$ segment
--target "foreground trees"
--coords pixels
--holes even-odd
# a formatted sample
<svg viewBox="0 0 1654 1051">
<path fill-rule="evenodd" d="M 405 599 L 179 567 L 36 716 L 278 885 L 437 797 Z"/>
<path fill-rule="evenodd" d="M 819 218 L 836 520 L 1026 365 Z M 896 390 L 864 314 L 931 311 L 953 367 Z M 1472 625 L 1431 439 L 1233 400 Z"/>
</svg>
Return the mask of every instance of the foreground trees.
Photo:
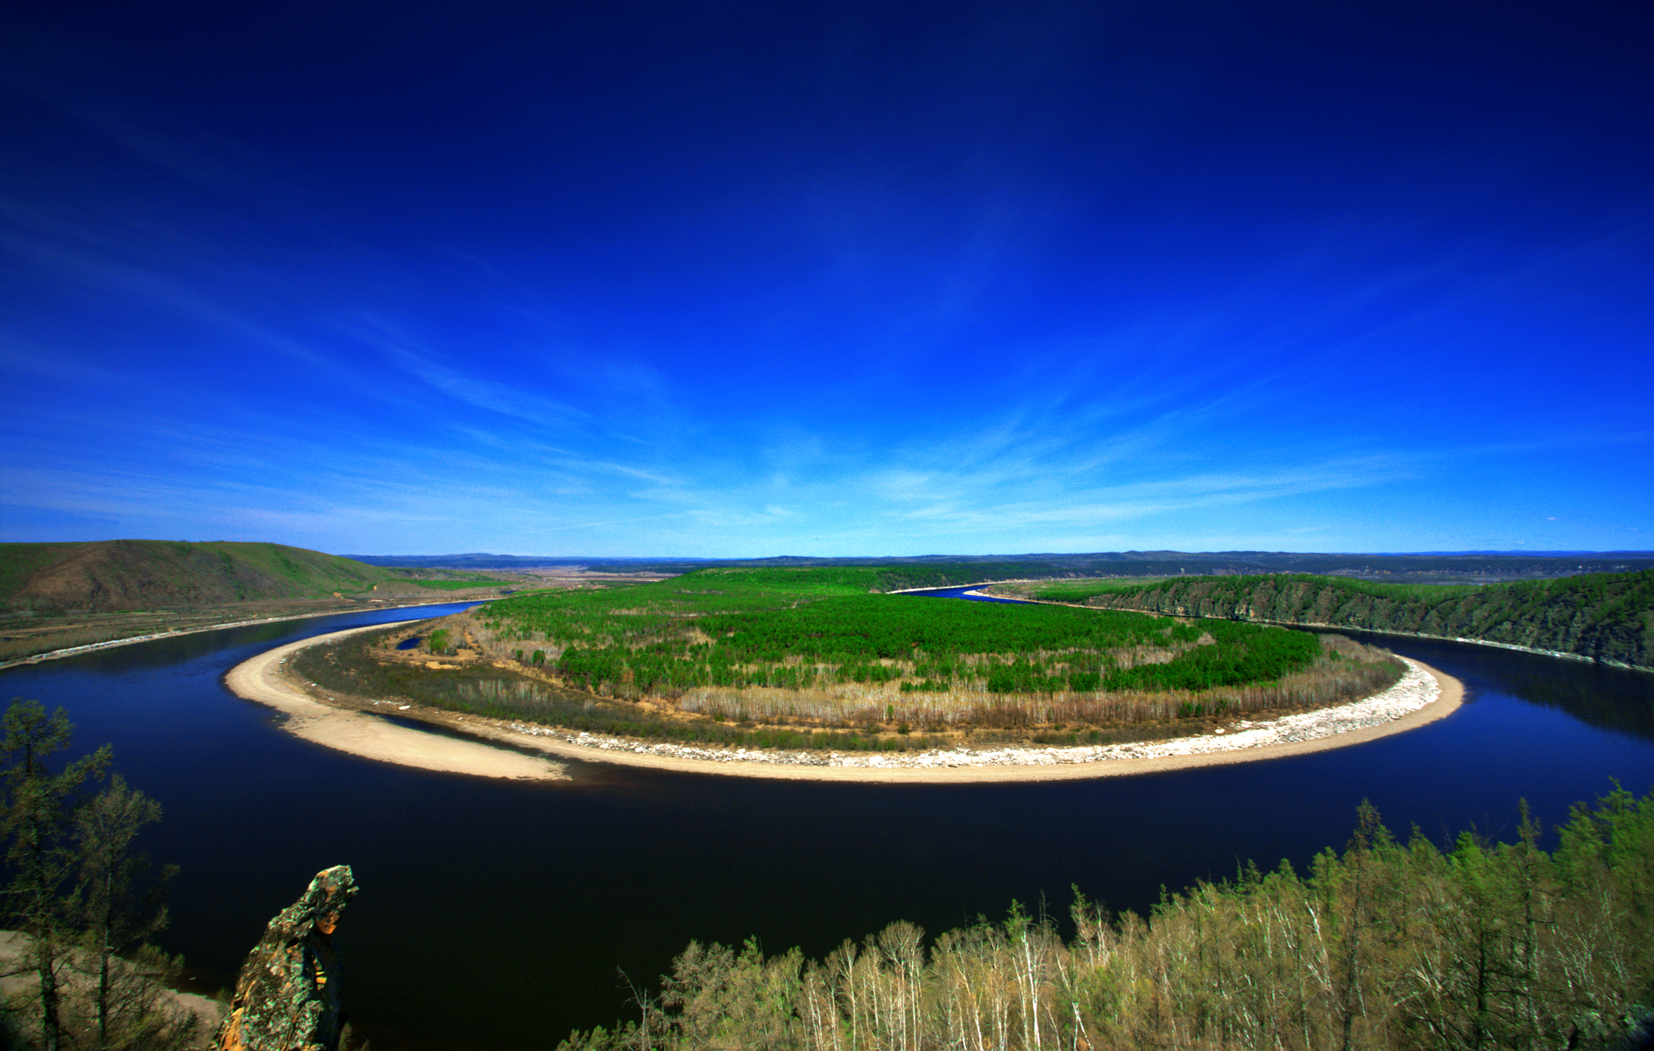
<svg viewBox="0 0 1654 1051">
<path fill-rule="evenodd" d="M 1468 832 L 1446 853 L 1415 832 L 1406 844 L 1395 840 L 1366 805 L 1344 853 L 1323 852 L 1303 877 L 1286 865 L 1166 897 L 1146 920 L 1130 912 L 1116 917 L 1077 894 L 1071 915 L 1075 937 L 1065 941 L 1050 917 L 1029 915 L 1014 904 L 1008 919 L 944 933 L 926 952 L 919 929 L 900 923 L 859 944 L 847 941 L 823 962 L 805 961 L 797 950 L 769 959 L 750 941 L 739 951 L 693 943 L 677 961 L 657 1004 L 645 995 L 644 1018 L 616 1030 L 573 1034 L 564 1051 L 630 1048 L 795 1048 L 813 1051 L 1159 1048 L 1400 1049 L 1623 1048 L 1654 1039 L 1654 794 L 1639 800 L 1618 788 L 1592 807 L 1577 806 L 1553 853 L 1539 847 L 1537 825 L 1525 817 L 1517 843 L 1494 844 Z"/>
<path fill-rule="evenodd" d="M 173 963 L 145 944 L 167 921 L 159 892 L 174 870 L 170 867 L 150 879 L 147 861 L 132 848 L 142 828 L 160 819 L 160 806 L 116 776 L 96 795 L 90 787 L 104 778 L 111 760 L 109 747 L 60 766 L 53 757 L 69 744 L 73 729 L 61 708 L 49 715 L 36 700 L 15 699 L 0 720 L 0 824 L 6 845 L 5 924 L 28 935 L 29 968 L 38 986 L 33 1010 L 18 1012 L 44 1051 L 58 1051 L 73 1030 L 69 1045 L 104 1049 L 177 1047 L 187 1043 L 194 1028 L 157 1007 L 161 988 L 145 973 L 164 973 Z M 73 1010 L 68 1010 L 70 988 L 76 992 Z"/>
<path fill-rule="evenodd" d="M 161 820 L 161 805 L 128 785 L 120 775 L 114 775 L 105 789 L 75 812 L 74 843 L 81 870 L 72 914 L 82 932 L 81 944 L 90 964 L 96 967 L 96 988 L 93 996 L 98 1047 L 112 1046 L 112 1022 L 143 993 L 116 964 L 118 959 L 146 947 L 149 938 L 167 925 L 167 912 L 161 891 L 178 869 L 169 865 L 153 880 L 148 879 L 148 859 L 133 852 L 133 842 L 145 826 Z"/>
</svg>

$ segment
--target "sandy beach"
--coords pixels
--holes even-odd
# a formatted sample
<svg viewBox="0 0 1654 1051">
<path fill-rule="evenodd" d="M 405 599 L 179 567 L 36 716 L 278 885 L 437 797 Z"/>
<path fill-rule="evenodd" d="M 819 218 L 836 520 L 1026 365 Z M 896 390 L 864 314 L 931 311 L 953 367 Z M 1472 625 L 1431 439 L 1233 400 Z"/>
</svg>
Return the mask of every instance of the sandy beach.
<svg viewBox="0 0 1654 1051">
<path fill-rule="evenodd" d="M 386 711 L 512 746 L 505 748 L 405 728 L 335 701 L 284 672 L 286 659 L 301 647 L 386 627 L 382 624 L 295 642 L 263 653 L 230 670 L 224 684 L 238 696 L 278 709 L 288 716 L 283 728 L 307 740 L 361 757 L 438 771 L 501 778 L 544 780 L 568 778 L 561 758 L 688 772 L 780 779 L 905 783 L 1036 781 L 1132 775 L 1210 765 L 1271 759 L 1359 744 L 1445 718 L 1461 704 L 1464 690 L 1457 679 L 1405 657 L 1408 671 L 1397 685 L 1373 697 L 1337 707 L 1258 721 L 1239 721 L 1217 734 L 1111 746 L 958 748 L 918 753 L 763 752 L 648 743 L 393 704 Z M 512 749 L 533 749 L 546 753 L 545 760 Z"/>
</svg>

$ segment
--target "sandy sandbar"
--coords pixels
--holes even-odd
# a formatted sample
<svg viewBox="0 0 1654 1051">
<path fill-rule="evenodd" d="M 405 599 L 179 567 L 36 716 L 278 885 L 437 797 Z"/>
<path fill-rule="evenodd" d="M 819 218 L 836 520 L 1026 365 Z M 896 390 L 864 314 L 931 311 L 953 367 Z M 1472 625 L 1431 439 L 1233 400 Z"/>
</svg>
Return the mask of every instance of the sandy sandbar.
<svg viewBox="0 0 1654 1051">
<path fill-rule="evenodd" d="M 366 758 L 436 771 L 499 778 L 545 780 L 567 778 L 562 764 L 479 742 L 463 740 L 401 726 L 354 708 L 329 703 L 325 692 L 312 692 L 302 681 L 286 671 L 286 660 L 303 647 L 364 632 L 384 629 L 391 625 L 382 623 L 302 640 L 271 649 L 231 669 L 223 682 L 236 695 L 272 707 L 287 716 L 282 728 L 308 741 Z M 395 714 L 414 714 L 397 708 Z"/>
<path fill-rule="evenodd" d="M 763 752 L 655 744 L 396 704 L 396 714 L 501 742 L 506 748 L 407 729 L 336 701 L 284 671 L 286 658 L 302 647 L 388 626 L 381 624 L 297 641 L 261 654 L 230 670 L 224 682 L 233 693 L 286 712 L 284 728 L 310 741 L 359 756 L 432 770 L 492 777 L 547 780 L 567 778 L 563 765 L 511 750 L 530 747 L 556 757 L 677 771 L 763 778 L 902 783 L 1037 781 L 1119 776 L 1285 757 L 1364 743 L 1445 718 L 1462 704 L 1463 686 L 1458 680 L 1411 658 L 1402 681 L 1378 695 L 1346 705 L 1255 722 L 1237 721 L 1218 734 L 1111 746 L 967 748 L 918 753 Z"/>
</svg>

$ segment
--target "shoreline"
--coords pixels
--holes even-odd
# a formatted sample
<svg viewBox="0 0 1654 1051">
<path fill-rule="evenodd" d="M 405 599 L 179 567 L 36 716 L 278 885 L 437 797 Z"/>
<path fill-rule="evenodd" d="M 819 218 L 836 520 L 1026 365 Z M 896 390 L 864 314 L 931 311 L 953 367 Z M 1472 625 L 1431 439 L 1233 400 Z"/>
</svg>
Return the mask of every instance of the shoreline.
<svg viewBox="0 0 1654 1051">
<path fill-rule="evenodd" d="M 376 624 L 301 640 L 262 653 L 229 670 L 222 682 L 231 693 L 287 714 L 283 729 L 313 743 L 366 758 L 443 772 L 512 779 L 563 780 L 569 776 L 558 758 L 690 773 L 708 773 L 773 779 L 903 783 L 1041 781 L 1120 776 L 1280 758 L 1364 743 L 1443 719 L 1463 703 L 1463 686 L 1458 680 L 1410 658 L 1400 657 L 1409 667 L 1400 682 L 1374 696 L 1343 705 L 1254 722 L 1242 720 L 1215 734 L 1130 744 L 949 749 L 915 754 L 751 751 L 651 743 L 396 704 L 390 710 L 403 717 L 486 740 L 467 741 L 397 726 L 356 707 L 315 696 L 282 672 L 286 657 L 304 647 L 391 625 Z M 525 748 L 545 753 L 543 760 L 514 750 Z"/>
<path fill-rule="evenodd" d="M 400 726 L 353 707 L 328 703 L 309 693 L 284 668 L 289 655 L 309 646 L 422 619 L 409 618 L 320 635 L 275 647 L 235 666 L 220 681 L 230 692 L 242 698 L 277 710 L 285 716 L 281 728 L 297 737 L 348 754 L 432 771 L 511 779 L 567 780 L 562 765 L 477 741 L 467 741 Z M 468 733 L 483 727 L 466 725 L 462 716 L 441 722 L 413 715 L 418 720 L 446 726 L 458 721 Z M 406 706 L 392 706 L 390 710 L 399 714 Z"/>
<path fill-rule="evenodd" d="M 453 604 L 456 600 L 450 600 L 394 606 L 351 608 L 328 611 L 293 614 L 214 624 L 127 637 L 54 650 L 39 654 L 0 662 L 0 671 L 13 667 L 43 662 L 117 647 L 211 631 L 276 623 L 318 617 L 343 615 L 360 612 L 372 612 L 422 608 L 428 606 Z"/>
</svg>

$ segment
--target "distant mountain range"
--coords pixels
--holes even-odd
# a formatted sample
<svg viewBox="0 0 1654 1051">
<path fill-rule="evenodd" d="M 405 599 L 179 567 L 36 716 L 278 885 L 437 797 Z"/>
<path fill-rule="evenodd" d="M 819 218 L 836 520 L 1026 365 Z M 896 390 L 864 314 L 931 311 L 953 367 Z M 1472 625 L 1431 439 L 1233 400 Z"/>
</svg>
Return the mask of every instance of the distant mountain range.
<svg viewBox="0 0 1654 1051">
<path fill-rule="evenodd" d="M 1335 553 L 1130 551 L 1081 554 L 1041 553 L 979 556 L 931 555 L 872 558 L 837 558 L 789 556 L 736 560 L 696 558 L 636 558 L 496 555 L 484 553 L 408 556 L 348 555 L 355 562 L 381 566 L 514 570 L 547 566 L 581 566 L 592 571 L 680 573 L 717 564 L 736 567 L 940 565 L 978 568 L 981 577 L 1150 576 L 1242 574 L 1297 572 L 1347 576 L 1362 579 L 1422 582 L 1479 582 L 1549 578 L 1595 572 L 1624 572 L 1654 568 L 1654 552 L 1443 552 L 1383 554 Z"/>
</svg>

